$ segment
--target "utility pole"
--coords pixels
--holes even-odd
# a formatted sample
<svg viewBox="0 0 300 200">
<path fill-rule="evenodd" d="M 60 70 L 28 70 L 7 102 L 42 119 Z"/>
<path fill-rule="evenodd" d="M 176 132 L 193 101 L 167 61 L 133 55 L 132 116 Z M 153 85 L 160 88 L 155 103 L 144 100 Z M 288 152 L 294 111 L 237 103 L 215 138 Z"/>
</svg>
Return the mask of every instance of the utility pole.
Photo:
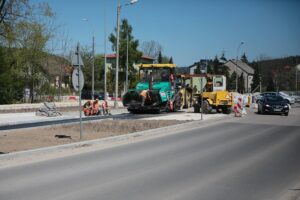
<svg viewBox="0 0 300 200">
<path fill-rule="evenodd" d="M 237 73 L 238 65 L 238 56 L 241 45 L 245 44 L 243 43 L 245 42 L 240 42 L 240 43 L 237 49 L 236 64 L 236 93 L 238 90 L 238 71 Z"/>
<path fill-rule="evenodd" d="M 106 67 L 107 65 L 106 50 L 106 8 L 105 10 L 106 5 L 104 5 L 104 98 L 106 101 L 107 97 L 107 71 Z M 104 0 L 104 4 L 106 1 L 107 0 Z"/>
<path fill-rule="evenodd" d="M 128 39 L 129 41 L 128 34 L 128 29 L 127 32 L 127 45 L 126 60 L 126 84 L 125 82 L 126 88 L 125 88 L 127 93 L 128 89 L 128 68 L 129 64 L 128 61 L 129 63 L 128 54 L 128 41 L 129 43 Z"/>
<path fill-rule="evenodd" d="M 120 0 L 118 0 L 117 15 L 117 42 L 116 46 L 117 44 L 116 51 L 116 61 L 115 78 L 115 95 L 114 108 L 118 108 L 118 100 L 117 102 L 118 94 L 118 79 L 119 63 L 119 39 L 120 23 L 120 13 L 121 7 Z"/>
<path fill-rule="evenodd" d="M 94 77 L 95 61 L 95 37 L 93 32 L 92 44 L 93 42 L 92 47 L 92 57 L 93 55 L 92 64 L 92 100 L 94 100 Z"/>
</svg>

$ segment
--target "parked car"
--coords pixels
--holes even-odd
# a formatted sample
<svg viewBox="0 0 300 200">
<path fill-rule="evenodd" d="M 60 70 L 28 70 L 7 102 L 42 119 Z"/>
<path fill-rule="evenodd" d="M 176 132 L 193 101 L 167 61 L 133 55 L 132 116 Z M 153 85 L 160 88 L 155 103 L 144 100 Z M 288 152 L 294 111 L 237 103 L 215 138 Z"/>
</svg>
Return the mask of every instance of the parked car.
<svg viewBox="0 0 300 200">
<path fill-rule="evenodd" d="M 81 97 L 83 99 L 92 99 L 92 93 L 93 92 L 89 91 L 84 90 L 83 92 L 82 90 Z M 95 90 L 94 95 L 94 99 L 104 100 L 104 93 L 102 92 L 96 92 Z"/>
<path fill-rule="evenodd" d="M 259 114 L 270 113 L 274 113 L 283 114 L 287 116 L 288 116 L 289 112 L 289 106 L 286 99 L 278 95 L 274 96 L 275 95 L 267 95 L 258 100 L 258 108 L 257 113 Z"/>
<path fill-rule="evenodd" d="M 284 98 L 287 102 L 289 105 L 290 103 L 290 105 L 295 103 L 295 99 L 286 94 L 282 92 L 265 92 L 260 95 L 262 96 L 280 96 Z"/>
</svg>

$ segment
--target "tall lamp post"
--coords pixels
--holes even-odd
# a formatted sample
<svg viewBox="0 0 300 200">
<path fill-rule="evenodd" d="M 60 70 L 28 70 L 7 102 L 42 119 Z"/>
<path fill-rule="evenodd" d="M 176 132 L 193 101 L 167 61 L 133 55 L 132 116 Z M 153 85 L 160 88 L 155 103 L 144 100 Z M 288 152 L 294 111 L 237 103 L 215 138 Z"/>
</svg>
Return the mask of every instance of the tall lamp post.
<svg viewBox="0 0 300 200">
<path fill-rule="evenodd" d="M 94 28 L 91 24 L 93 30 L 92 43 L 92 93 L 91 97 L 92 95 L 92 100 L 94 100 L 94 76 L 95 60 L 95 37 Z M 83 18 L 82 21 L 90 22 L 89 21 L 87 18 Z"/>
<path fill-rule="evenodd" d="M 116 53 L 116 64 L 115 85 L 115 95 L 114 108 L 118 108 L 118 104 L 117 100 L 118 96 L 118 80 L 119 62 L 119 41 L 120 23 L 120 17 L 121 7 L 120 0 L 118 0 L 117 15 L 117 36 Z M 124 6 L 136 4 L 138 0 L 131 0 L 130 3 L 125 4 Z"/>
<path fill-rule="evenodd" d="M 127 41 L 126 56 L 126 80 L 125 85 L 126 87 L 125 88 L 127 93 L 128 89 L 128 71 L 129 61 L 128 54 L 129 56 L 128 49 L 128 44 L 129 40 L 128 36 L 129 38 L 128 34 L 128 30 L 127 33 L 127 39 L 126 37 Z"/>
<path fill-rule="evenodd" d="M 239 44 L 237 49 L 236 64 L 236 93 L 238 90 L 238 75 L 237 71 L 238 67 L 238 56 L 240 48 L 244 43 L 245 42 L 240 42 L 240 44 Z"/>
</svg>

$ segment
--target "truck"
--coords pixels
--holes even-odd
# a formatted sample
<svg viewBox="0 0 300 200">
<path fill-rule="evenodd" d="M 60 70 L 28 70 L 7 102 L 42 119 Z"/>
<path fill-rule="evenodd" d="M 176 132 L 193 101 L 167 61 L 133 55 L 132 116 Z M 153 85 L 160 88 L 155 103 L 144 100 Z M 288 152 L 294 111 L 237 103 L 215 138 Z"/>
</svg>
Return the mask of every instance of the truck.
<svg viewBox="0 0 300 200">
<path fill-rule="evenodd" d="M 213 109 L 218 112 L 222 112 L 226 114 L 230 114 L 232 110 L 233 102 L 233 97 L 231 93 L 226 90 L 226 77 L 222 75 L 200 74 L 195 74 L 191 75 L 187 74 L 185 75 L 181 75 L 185 85 L 184 90 L 185 90 L 182 94 L 183 108 L 192 107 L 194 108 L 194 112 L 199 113 L 202 107 L 204 113 L 211 113 Z"/>
<path fill-rule="evenodd" d="M 131 89 L 123 95 L 122 100 L 123 105 L 127 108 L 129 112 L 134 114 L 139 113 L 158 113 L 166 111 L 167 112 L 173 112 L 179 110 L 181 107 L 181 99 L 180 86 L 175 84 L 175 72 L 176 64 L 140 64 L 139 67 L 139 81 L 136 85 L 134 89 Z M 142 93 L 147 93 L 147 97 L 143 98 Z"/>
</svg>

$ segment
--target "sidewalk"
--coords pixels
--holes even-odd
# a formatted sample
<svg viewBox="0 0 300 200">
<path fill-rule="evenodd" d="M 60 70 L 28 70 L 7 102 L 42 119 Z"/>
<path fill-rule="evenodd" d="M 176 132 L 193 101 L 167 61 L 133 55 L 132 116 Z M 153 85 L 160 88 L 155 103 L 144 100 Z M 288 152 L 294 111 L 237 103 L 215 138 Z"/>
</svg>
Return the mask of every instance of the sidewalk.
<svg viewBox="0 0 300 200">
<path fill-rule="evenodd" d="M 3 113 L 16 113 L 31 112 L 35 112 L 41 107 L 43 103 L 39 103 L 27 104 L 23 103 L 25 104 L 12 104 L 0 105 L 0 114 Z M 54 102 L 58 110 L 59 111 L 63 112 L 68 111 L 73 111 L 78 110 L 79 102 L 78 100 L 73 100 L 75 101 L 63 102 Z M 109 100 L 108 103 L 109 107 L 113 108 L 114 104 L 114 101 Z M 118 107 L 120 108 L 124 108 L 122 102 L 120 101 L 118 101 Z M 88 100 L 82 100 L 82 106 L 86 101 Z M 100 99 L 100 103 L 102 102 Z"/>
<path fill-rule="evenodd" d="M 51 117 L 41 116 L 36 116 L 35 112 L 31 112 L 13 113 L 0 113 L 0 126 L 14 125 L 28 123 L 42 122 L 51 121 L 61 120 L 70 119 L 78 119 L 79 117 L 79 111 L 74 111 L 70 112 L 62 112 L 62 116 Z M 111 112 L 112 115 L 116 115 L 126 113 L 128 113 L 127 109 L 123 108 L 118 108 L 120 109 L 112 109 Z M 88 118 L 82 114 L 82 118 Z M 94 116 L 90 116 L 88 117 L 92 117 Z"/>
</svg>

